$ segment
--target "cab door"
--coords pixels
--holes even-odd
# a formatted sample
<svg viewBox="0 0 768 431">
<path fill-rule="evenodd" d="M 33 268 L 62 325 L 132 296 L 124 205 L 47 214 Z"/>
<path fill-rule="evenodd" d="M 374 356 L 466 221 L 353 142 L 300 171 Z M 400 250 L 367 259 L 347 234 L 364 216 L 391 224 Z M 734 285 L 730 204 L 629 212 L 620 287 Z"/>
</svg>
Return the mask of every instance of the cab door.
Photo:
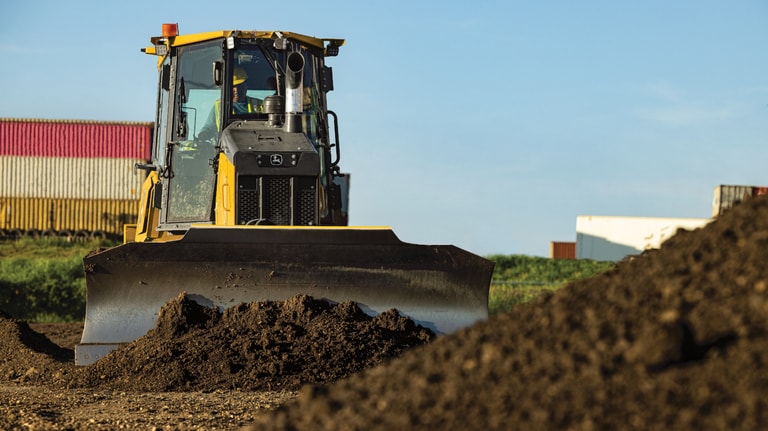
<svg viewBox="0 0 768 431">
<path fill-rule="evenodd" d="M 158 116 L 163 141 L 156 148 L 162 176 L 162 199 L 158 231 L 185 231 L 194 223 L 212 223 L 216 174 L 215 169 L 218 153 L 215 140 L 204 140 L 197 137 L 206 119 L 214 110 L 214 104 L 221 96 L 221 87 L 216 85 L 212 66 L 222 58 L 222 40 L 216 40 L 198 44 L 173 48 L 170 58 L 170 72 L 167 94 L 161 95 Z"/>
</svg>

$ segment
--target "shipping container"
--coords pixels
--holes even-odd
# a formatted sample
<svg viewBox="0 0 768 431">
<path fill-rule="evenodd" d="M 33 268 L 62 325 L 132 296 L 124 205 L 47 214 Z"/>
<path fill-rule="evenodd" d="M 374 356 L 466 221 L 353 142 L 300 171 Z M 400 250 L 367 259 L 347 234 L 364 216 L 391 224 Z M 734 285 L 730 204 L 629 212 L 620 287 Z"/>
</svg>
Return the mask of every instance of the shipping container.
<svg viewBox="0 0 768 431">
<path fill-rule="evenodd" d="M 550 259 L 576 259 L 576 242 L 559 242 L 552 241 L 550 244 Z"/>
<path fill-rule="evenodd" d="M 117 158 L 150 160 L 151 138 L 153 123 L 66 120 L 28 119 L 0 118 L 0 156 L 55 157 L 99 158 Z"/>
<path fill-rule="evenodd" d="M 135 163 L 147 163 L 150 158 L 153 123 L 0 118 L 0 236 L 15 236 L 21 233 L 31 234 L 90 235 L 122 235 L 123 224 L 135 222 L 142 183 L 146 176 L 146 171 L 134 169 Z"/>
<path fill-rule="evenodd" d="M 717 217 L 743 200 L 757 196 L 768 194 L 768 187 L 764 186 L 725 185 L 718 185 L 714 190 L 712 210 L 712 216 Z"/>
<path fill-rule="evenodd" d="M 63 199 L 39 198 L 0 198 L 0 235 L 8 237 L 47 235 L 54 234 L 58 236 L 106 236 L 118 238 L 122 235 L 124 224 L 136 222 L 138 211 L 138 200 Z"/>
<path fill-rule="evenodd" d="M 145 161 L 137 159 L 85 158 L 34 157 L 0 156 L 0 197 L 7 197 L 81 199 L 138 199 L 146 171 L 133 169 L 136 163 L 145 163 Z"/>
</svg>

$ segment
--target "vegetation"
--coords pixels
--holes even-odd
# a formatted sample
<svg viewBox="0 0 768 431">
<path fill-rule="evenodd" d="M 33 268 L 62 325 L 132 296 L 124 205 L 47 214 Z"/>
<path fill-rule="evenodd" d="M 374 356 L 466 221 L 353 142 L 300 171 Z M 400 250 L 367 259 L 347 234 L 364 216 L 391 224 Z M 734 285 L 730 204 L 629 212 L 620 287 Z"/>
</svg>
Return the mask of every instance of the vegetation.
<svg viewBox="0 0 768 431">
<path fill-rule="evenodd" d="M 36 239 L 25 238 L 16 240 L 0 242 L 0 310 L 18 319 L 41 322 L 62 321 L 82 321 L 85 313 L 85 281 L 82 269 L 82 258 L 94 249 L 115 245 L 104 241 L 72 242 L 58 238 L 46 238 Z M 598 262 L 590 260 L 558 260 L 520 255 L 494 255 L 487 258 L 496 263 L 489 298 L 489 311 L 491 315 L 507 311 L 517 304 L 529 302 L 544 293 L 556 290 L 573 280 L 592 277 L 613 267 L 613 262 Z"/>
<path fill-rule="evenodd" d="M 70 242 L 61 238 L 24 238 L 0 242 L 0 310 L 16 318 L 31 321 L 45 322 L 50 321 L 82 321 L 85 313 L 85 282 L 82 266 L 82 258 L 94 249 L 106 246 L 102 241 Z"/>
<path fill-rule="evenodd" d="M 546 258 L 521 255 L 494 255 L 487 258 L 496 263 L 489 295 L 489 314 L 492 315 L 510 310 L 514 305 L 530 302 L 542 294 L 554 291 L 564 286 L 571 281 L 588 278 L 601 274 L 614 266 L 614 262 L 600 261 L 595 261 L 587 259 L 565 259 L 555 260 Z"/>
<path fill-rule="evenodd" d="M 496 263 L 493 277 L 494 283 L 538 283 L 553 284 L 593 277 L 613 267 L 614 262 L 598 261 L 587 259 L 561 259 L 555 260 L 547 258 L 521 255 L 494 255 L 487 258 Z"/>
</svg>

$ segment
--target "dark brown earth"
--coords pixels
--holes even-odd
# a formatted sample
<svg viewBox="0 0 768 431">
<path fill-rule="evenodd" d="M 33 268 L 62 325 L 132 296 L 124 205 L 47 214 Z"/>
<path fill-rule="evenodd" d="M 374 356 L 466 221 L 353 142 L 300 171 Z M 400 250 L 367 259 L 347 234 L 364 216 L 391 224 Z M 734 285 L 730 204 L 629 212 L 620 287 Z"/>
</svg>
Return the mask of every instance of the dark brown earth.
<svg viewBox="0 0 768 431">
<path fill-rule="evenodd" d="M 332 304 L 301 295 L 285 301 L 242 304 L 220 312 L 199 305 L 182 294 L 161 309 L 156 327 L 143 337 L 110 354 L 89 367 L 75 367 L 73 348 L 82 332 L 82 324 L 53 325 L 31 325 L 0 314 L 0 329 L 4 335 L 0 348 L 0 429 L 41 429 L 66 430 L 152 427 L 174 429 L 230 429 L 245 426 L 262 410 L 273 408 L 293 398 L 304 383 L 328 384 L 384 362 L 411 348 L 430 342 L 435 334 L 391 310 L 374 317 L 365 314 L 352 302 Z"/>
<path fill-rule="evenodd" d="M 70 384 L 82 387 L 95 387 L 126 391 L 155 391 L 274 390 L 299 390 L 304 383 L 327 383 L 335 381 L 399 355 L 408 348 L 429 342 L 434 336 L 432 332 L 419 326 L 391 310 L 372 318 L 351 301 L 334 305 L 303 295 L 294 297 L 284 302 L 267 302 L 244 304 L 227 309 L 221 314 L 217 310 L 203 307 L 181 295 L 161 309 L 156 328 L 138 341 L 84 369 Z"/>
<path fill-rule="evenodd" d="M 403 355 L 400 359 L 329 386 L 303 390 L 297 401 L 256 419 L 255 430 L 392 430 L 396 429 L 529 430 L 548 429 L 591 430 L 762 430 L 768 423 L 768 199 L 756 198 L 742 204 L 704 228 L 693 232 L 679 232 L 659 249 L 621 263 L 613 273 L 571 285 L 553 295 Z"/>
<path fill-rule="evenodd" d="M 374 349 L 392 349 L 394 359 L 367 359 L 356 354 L 360 342 L 378 333 L 381 324 L 368 322 L 348 304 L 337 311 L 312 311 L 310 316 L 343 316 L 324 327 L 343 326 L 338 344 L 305 326 L 306 314 L 285 313 L 286 304 L 245 305 L 207 320 L 205 311 L 185 309 L 189 305 L 182 296 L 168 306 L 158 329 L 140 341 L 147 345 L 122 349 L 103 363 L 84 372 L 60 361 L 72 357 L 71 348 L 58 347 L 67 336 L 38 326 L 55 344 L 20 322 L 0 317 L 3 339 L 0 348 L 0 429 L 152 429 L 236 429 L 245 425 L 254 430 L 324 430 L 464 429 L 468 430 L 547 429 L 595 430 L 604 429 L 759 430 L 768 420 L 768 198 L 756 198 L 740 204 L 704 228 L 691 232 L 681 231 L 659 249 L 622 262 L 609 274 L 566 286 L 558 292 L 457 333 L 421 345 L 429 337 L 406 321 L 384 326 L 383 335 L 404 327 L 408 340 L 402 348 L 387 344 L 389 339 L 374 343 Z M 251 328 L 260 319 L 277 330 L 250 339 L 236 328 Z M 323 345 L 304 363 L 292 357 L 303 354 L 307 340 Z M 310 298 L 296 297 L 291 305 L 315 310 Z M 210 334 L 215 331 L 223 345 L 237 346 L 228 354 Z M 215 326 L 224 320 L 234 327 L 228 332 Z M 355 331 L 372 331 L 356 339 Z M 338 364 L 332 358 L 351 358 Z"/>
</svg>

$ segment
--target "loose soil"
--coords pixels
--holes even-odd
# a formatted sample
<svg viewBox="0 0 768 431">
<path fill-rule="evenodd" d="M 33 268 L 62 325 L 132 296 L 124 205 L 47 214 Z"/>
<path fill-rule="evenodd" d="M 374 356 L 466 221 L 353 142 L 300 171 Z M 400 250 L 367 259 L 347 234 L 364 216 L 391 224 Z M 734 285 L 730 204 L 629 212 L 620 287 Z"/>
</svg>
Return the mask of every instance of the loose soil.
<svg viewBox="0 0 768 431">
<path fill-rule="evenodd" d="M 571 284 L 557 292 L 449 336 L 432 339 L 431 334 L 393 312 L 377 320 L 363 315 L 351 304 L 332 306 L 299 296 L 283 303 L 245 304 L 220 314 L 197 307 L 182 295 L 164 308 L 158 327 L 143 338 L 86 369 L 71 366 L 72 346 L 79 338 L 80 327 L 29 325 L 0 315 L 0 418 L 1 429 L 173 429 L 332 430 L 455 429 L 478 430 L 535 429 L 640 429 L 759 430 L 768 422 L 768 207 L 767 198 L 754 198 L 742 203 L 702 229 L 678 232 L 659 249 L 624 261 L 608 274 Z"/>
<path fill-rule="evenodd" d="M 223 311 L 203 307 L 182 294 L 160 309 L 156 327 L 143 337 L 115 351 L 88 367 L 74 367 L 74 345 L 78 343 L 82 330 L 82 324 L 27 324 L 0 313 L 0 329 L 5 336 L 0 345 L 0 429 L 89 430 L 93 429 L 144 428 L 184 430 L 191 429 L 236 429 L 249 424 L 260 412 L 274 408 L 296 397 L 298 391 L 304 384 L 328 384 L 396 357 L 406 350 L 429 342 L 435 337 L 433 333 L 391 310 L 373 317 L 367 315 L 353 302 L 333 304 L 301 295 L 282 301 L 241 304 Z"/>
</svg>

